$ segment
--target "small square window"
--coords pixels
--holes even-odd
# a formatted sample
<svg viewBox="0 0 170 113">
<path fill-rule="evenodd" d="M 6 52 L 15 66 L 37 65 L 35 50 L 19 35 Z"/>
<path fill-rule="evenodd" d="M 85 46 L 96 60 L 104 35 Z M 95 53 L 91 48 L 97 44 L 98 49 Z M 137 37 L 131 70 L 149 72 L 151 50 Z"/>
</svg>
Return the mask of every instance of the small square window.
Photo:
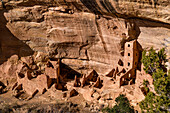
<svg viewBox="0 0 170 113">
<path fill-rule="evenodd" d="M 130 66 L 130 63 L 128 61 L 128 66 Z"/>
<path fill-rule="evenodd" d="M 130 47 L 130 44 L 128 44 L 128 47 Z"/>
<path fill-rule="evenodd" d="M 130 53 L 128 53 L 128 56 L 130 56 Z"/>
<path fill-rule="evenodd" d="M 131 74 L 129 74 L 129 79 L 131 76 Z"/>
</svg>

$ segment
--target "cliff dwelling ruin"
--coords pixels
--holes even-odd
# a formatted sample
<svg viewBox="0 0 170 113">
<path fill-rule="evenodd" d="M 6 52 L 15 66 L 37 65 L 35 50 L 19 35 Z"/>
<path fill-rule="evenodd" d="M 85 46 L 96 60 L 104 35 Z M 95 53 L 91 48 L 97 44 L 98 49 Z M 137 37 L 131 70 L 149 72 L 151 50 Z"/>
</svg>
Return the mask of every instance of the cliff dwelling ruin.
<svg viewBox="0 0 170 113">
<path fill-rule="evenodd" d="M 144 94 L 141 90 L 143 80 L 148 79 L 152 84 L 152 79 L 150 75 L 146 75 L 141 67 L 141 63 L 140 63 L 142 48 L 137 40 L 133 40 L 125 43 L 125 47 L 123 60 L 120 59 L 118 62 L 117 67 L 113 68 L 108 74 L 104 75 L 99 75 L 94 69 L 88 74 L 82 74 L 78 72 L 66 65 L 62 63 L 62 59 L 48 59 L 44 64 L 44 70 L 39 71 L 35 64 L 34 60 L 30 57 L 24 58 L 24 60 L 19 63 L 16 74 L 17 78 L 17 82 L 12 86 L 13 93 L 16 98 L 28 100 L 33 98 L 34 96 L 39 95 L 45 94 L 46 92 L 50 93 L 52 97 L 60 99 L 67 99 L 81 94 L 86 101 L 90 101 L 102 103 L 105 103 L 106 100 L 111 103 L 115 101 L 113 101 L 120 93 L 126 94 L 129 99 L 133 100 L 132 104 L 136 104 L 144 98 Z M 106 99 L 111 98 L 111 101 Z"/>
<path fill-rule="evenodd" d="M 144 100 L 149 91 L 156 94 L 154 84 L 156 83 L 150 74 L 145 73 L 143 64 L 141 62 L 143 48 L 148 48 L 152 47 L 157 51 L 164 47 L 167 55 L 167 71 L 170 67 L 170 37 L 170 0 L 51 0 L 0 0 L 0 112 L 9 105 L 15 113 L 20 108 L 19 112 L 25 110 L 22 106 L 39 103 L 41 107 L 48 107 L 53 109 L 50 104 L 63 102 L 68 107 L 67 111 L 71 111 L 71 106 L 77 109 L 77 107 L 82 106 L 79 112 L 87 107 L 90 112 L 99 112 L 106 107 L 113 108 L 116 103 L 115 99 L 122 94 L 126 96 L 131 104 L 136 110 L 140 112 L 140 108 L 139 103 Z M 59 105 L 61 112 L 64 112 L 65 107 Z M 148 81 L 147 88 L 143 82 Z M 33 109 L 40 109 L 33 106 Z M 78 105 L 75 107 L 73 103 Z"/>
</svg>

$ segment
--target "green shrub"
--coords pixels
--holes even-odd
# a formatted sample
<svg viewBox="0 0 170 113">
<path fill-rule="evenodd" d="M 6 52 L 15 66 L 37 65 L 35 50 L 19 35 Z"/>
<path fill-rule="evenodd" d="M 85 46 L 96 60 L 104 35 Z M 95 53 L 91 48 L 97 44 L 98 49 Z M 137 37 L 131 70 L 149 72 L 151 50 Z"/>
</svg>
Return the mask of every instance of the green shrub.
<svg viewBox="0 0 170 113">
<path fill-rule="evenodd" d="M 141 62 L 144 64 L 144 68 L 145 72 L 151 74 L 153 78 L 154 81 L 153 81 L 155 92 L 156 90 L 156 94 L 152 93 L 154 92 L 149 92 L 146 96 L 144 100 L 139 103 L 140 107 L 142 111 L 142 112 L 155 113 L 168 113 L 168 108 L 170 105 L 170 99 L 167 97 L 170 97 L 170 72 L 167 76 L 166 68 L 164 67 L 166 67 L 165 63 L 167 62 L 166 57 L 165 48 L 160 49 L 157 53 L 152 47 L 147 53 L 146 49 L 142 54 L 142 58 Z M 148 85 L 146 81 L 145 80 L 143 84 L 145 88 Z"/>
<path fill-rule="evenodd" d="M 121 94 L 114 100 L 116 101 L 116 105 L 112 108 L 108 108 L 108 107 L 102 110 L 103 112 L 112 113 L 134 113 L 135 112 L 133 106 L 131 106 L 127 97 L 124 96 L 126 95 Z"/>
</svg>

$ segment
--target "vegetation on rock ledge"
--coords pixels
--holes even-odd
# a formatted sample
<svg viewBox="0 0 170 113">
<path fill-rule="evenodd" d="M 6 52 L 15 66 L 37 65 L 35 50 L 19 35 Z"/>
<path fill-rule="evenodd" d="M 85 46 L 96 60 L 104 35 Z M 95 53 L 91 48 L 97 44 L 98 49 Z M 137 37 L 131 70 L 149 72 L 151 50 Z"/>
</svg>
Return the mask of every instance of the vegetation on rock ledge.
<svg viewBox="0 0 170 113">
<path fill-rule="evenodd" d="M 133 106 L 131 106 L 127 97 L 124 96 L 126 95 L 121 94 L 114 100 L 116 101 L 116 105 L 112 108 L 108 108 L 108 107 L 104 109 L 103 108 L 103 112 L 112 113 L 135 113 Z"/>
</svg>

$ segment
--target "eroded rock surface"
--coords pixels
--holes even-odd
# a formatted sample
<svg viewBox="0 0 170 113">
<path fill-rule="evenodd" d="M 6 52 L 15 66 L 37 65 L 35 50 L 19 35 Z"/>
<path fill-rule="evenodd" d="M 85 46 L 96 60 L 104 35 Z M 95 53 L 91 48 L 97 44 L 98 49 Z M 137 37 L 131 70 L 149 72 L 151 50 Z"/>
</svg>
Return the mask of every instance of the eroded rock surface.
<svg viewBox="0 0 170 113">
<path fill-rule="evenodd" d="M 63 99 L 67 100 L 81 96 L 86 100 L 106 106 L 115 106 L 114 99 L 121 93 L 125 93 L 132 105 L 137 106 L 138 102 L 145 98 L 144 94 L 141 89 L 143 80 L 148 79 L 150 84 L 150 90 L 154 91 L 152 83 L 153 81 L 151 76 L 146 74 L 143 70 L 137 71 L 133 69 L 132 72 L 124 67 L 124 63 L 128 64 L 124 59 L 127 54 L 124 47 L 125 43 L 137 39 L 144 49 L 152 46 L 157 49 L 165 47 L 169 58 L 170 28 L 170 4 L 169 0 L 139 0 L 135 1 L 123 0 L 112 1 L 106 0 L 60 0 L 56 1 L 42 0 L 20 0 L 16 1 L 12 0 L 3 0 L 0 4 L 0 77 L 0 94 L 12 89 L 13 89 L 15 97 L 25 99 L 30 99 L 38 94 L 44 94 L 45 92 L 55 99 Z M 62 65 L 56 60 L 58 59 L 62 59 Z M 137 75 L 129 76 L 129 73 L 134 73 Z"/>
<path fill-rule="evenodd" d="M 76 1 L 66 1 L 67 4 L 64 4 L 62 0 L 57 3 L 59 4 L 51 2 L 53 5 L 49 5 L 50 2 L 44 1 L 44 5 L 40 4 L 41 1 L 36 2 L 36 4 L 32 4 L 32 2 L 28 1 L 18 1 L 17 7 L 8 11 L 4 13 L 4 15 L 8 22 L 7 27 L 14 36 L 28 45 L 34 51 L 38 51 L 43 52 L 49 55 L 55 55 L 56 58 L 65 58 L 64 62 L 78 70 L 85 71 L 82 69 L 94 69 L 101 73 L 106 74 L 112 67 L 114 67 L 123 52 L 123 46 L 126 41 L 138 38 L 140 43 L 145 47 L 143 48 L 153 46 L 156 48 L 167 47 L 167 39 L 169 36 L 169 12 L 164 9 L 169 10 L 169 6 L 168 1 L 152 3 L 154 1 L 140 1 L 131 3 L 131 8 L 129 8 L 130 6 L 126 5 L 130 1 L 109 1 L 105 0 L 100 2 L 98 1 L 83 1 L 85 0 L 74 2 Z M 30 2 L 31 6 L 25 7 L 19 7 L 27 3 Z M 156 15 L 158 14 L 155 12 L 160 10 L 163 13 L 159 13 L 160 17 Z M 7 8 L 12 1 L 6 3 Z M 137 18 L 131 18 L 134 17 L 140 17 L 143 19 Z M 132 11 L 132 7 L 135 7 Z M 94 3 L 96 6 L 94 7 Z M 152 8 L 156 6 L 156 8 Z"/>
</svg>

